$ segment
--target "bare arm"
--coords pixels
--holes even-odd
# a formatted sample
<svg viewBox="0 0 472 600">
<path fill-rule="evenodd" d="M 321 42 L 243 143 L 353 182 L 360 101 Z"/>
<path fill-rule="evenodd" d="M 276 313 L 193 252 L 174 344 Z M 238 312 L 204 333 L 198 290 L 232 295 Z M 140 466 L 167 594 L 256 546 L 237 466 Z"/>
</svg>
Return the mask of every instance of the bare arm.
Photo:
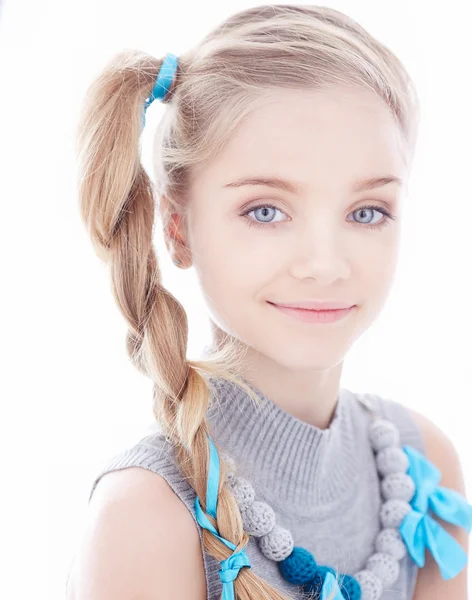
<svg viewBox="0 0 472 600">
<path fill-rule="evenodd" d="M 460 461 L 454 446 L 449 438 L 440 429 L 424 416 L 410 409 L 415 420 L 422 431 L 426 447 L 426 456 L 441 471 L 443 476 L 440 485 L 455 490 L 466 497 L 465 484 Z M 428 550 L 425 559 L 425 566 L 418 571 L 418 577 L 413 600 L 442 600 L 446 599 L 463 600 L 468 600 L 467 585 L 467 567 L 453 579 L 443 580 L 439 568 Z M 460 544 L 468 554 L 468 535 L 466 531 L 459 527 L 445 522 L 438 517 L 434 517 Z"/>
<path fill-rule="evenodd" d="M 70 575 L 66 600 L 163 600 L 206 600 L 206 583 L 200 541 L 196 525 L 187 508 L 162 477 L 144 469 L 132 467 L 103 475 L 90 502 L 86 529 Z"/>
</svg>

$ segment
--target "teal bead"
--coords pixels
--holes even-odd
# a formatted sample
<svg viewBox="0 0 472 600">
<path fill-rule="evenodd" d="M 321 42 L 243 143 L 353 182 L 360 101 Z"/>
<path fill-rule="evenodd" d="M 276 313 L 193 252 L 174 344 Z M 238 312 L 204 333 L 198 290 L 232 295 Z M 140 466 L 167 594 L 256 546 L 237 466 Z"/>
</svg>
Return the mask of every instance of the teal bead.
<svg viewBox="0 0 472 600">
<path fill-rule="evenodd" d="M 284 579 L 295 585 L 303 585 L 311 581 L 314 577 L 318 568 L 315 560 L 312 554 L 307 550 L 301 547 L 294 547 L 291 554 L 286 558 L 279 562 L 279 568 Z"/>
<path fill-rule="evenodd" d="M 341 574 L 340 579 L 339 586 L 344 597 L 350 600 L 361 600 L 362 590 L 359 582 L 353 576 L 346 574 Z"/>
</svg>

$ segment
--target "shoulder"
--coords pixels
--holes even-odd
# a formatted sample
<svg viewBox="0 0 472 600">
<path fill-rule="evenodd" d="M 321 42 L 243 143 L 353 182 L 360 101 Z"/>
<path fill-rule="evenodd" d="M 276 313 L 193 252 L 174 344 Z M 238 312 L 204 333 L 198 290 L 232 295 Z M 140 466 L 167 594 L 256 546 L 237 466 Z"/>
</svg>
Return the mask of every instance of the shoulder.
<svg viewBox="0 0 472 600">
<path fill-rule="evenodd" d="M 464 495 L 465 487 L 461 465 L 457 450 L 450 437 L 435 423 L 431 419 L 396 399 L 371 393 L 365 393 L 358 396 L 367 400 L 377 413 L 395 423 L 400 431 L 402 444 L 408 444 L 419 450 L 442 472 L 443 476 L 441 483 L 444 487 L 452 487 Z"/>
<path fill-rule="evenodd" d="M 465 496 L 465 483 L 460 459 L 456 448 L 450 437 L 436 424 L 432 420 L 421 413 L 409 408 L 409 412 L 420 430 L 424 441 L 425 449 L 425 456 L 441 471 L 442 475 L 441 486 L 452 488 Z"/>
<path fill-rule="evenodd" d="M 76 600 L 100 598 L 126 598 L 130 597 L 153 598 L 157 595 L 164 600 L 194 597 L 202 600 L 206 599 L 206 586 L 200 539 L 196 526 L 187 508 L 174 492 L 163 477 L 146 469 L 135 467 L 130 467 L 106 473 L 89 504 L 84 535 L 77 555 L 74 559 L 73 576 L 70 580 L 74 595 L 67 597 Z M 190 576 L 181 578 L 182 571 Z"/>
<path fill-rule="evenodd" d="M 442 475 L 440 486 L 454 490 L 466 498 L 465 482 L 461 462 L 456 447 L 448 435 L 434 422 L 423 414 L 408 407 L 399 401 L 373 394 L 361 394 L 381 416 L 391 420 L 399 427 L 402 444 L 407 444 L 416 448 L 438 468 Z M 427 552 L 424 567 L 419 570 L 413 600 L 431 600 L 435 598 L 453 597 L 458 600 L 467 600 L 467 568 L 456 577 L 447 581 L 443 580 L 438 567 L 431 554 Z M 468 552 L 468 535 L 465 530 L 442 520 L 434 516 L 441 526 L 461 544 L 465 551 Z"/>
<path fill-rule="evenodd" d="M 179 480 L 180 476 L 172 445 L 166 437 L 159 431 L 141 438 L 135 443 L 122 449 L 117 453 L 107 459 L 96 474 L 91 488 L 89 501 L 96 492 L 96 489 L 106 474 L 117 471 L 120 471 L 130 467 L 141 467 L 148 470 L 153 471 L 158 475 L 171 482 Z M 127 473 L 125 477 L 129 477 Z"/>
<path fill-rule="evenodd" d="M 466 489 L 461 462 L 456 448 L 452 441 L 438 425 L 424 415 L 416 411 L 409 409 L 413 418 L 422 432 L 425 444 L 425 455 L 439 470 L 443 474 L 439 485 L 456 491 L 466 498 Z M 459 600 L 464 600 L 468 597 L 467 588 L 467 568 L 453 579 L 445 581 L 440 575 L 439 570 L 431 555 L 427 552 L 425 566 L 420 571 L 418 577 L 415 593 L 414 600 L 426 600 L 437 597 L 453 597 Z M 469 544 L 468 539 L 468 534 L 464 529 L 448 523 L 435 516 L 444 529 L 455 538 L 467 553 Z"/>
</svg>

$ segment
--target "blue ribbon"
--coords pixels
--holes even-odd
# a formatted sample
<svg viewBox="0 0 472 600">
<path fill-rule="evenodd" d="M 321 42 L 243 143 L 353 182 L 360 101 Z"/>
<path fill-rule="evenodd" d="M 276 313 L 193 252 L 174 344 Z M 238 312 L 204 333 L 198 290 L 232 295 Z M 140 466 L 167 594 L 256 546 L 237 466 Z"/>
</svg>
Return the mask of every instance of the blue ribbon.
<svg viewBox="0 0 472 600">
<path fill-rule="evenodd" d="M 239 551 L 234 553 L 227 559 L 220 562 L 219 576 L 223 584 L 222 600 L 234 600 L 234 581 L 239 574 L 239 570 L 243 567 L 251 567 L 249 557 L 243 548 Z M 210 448 L 210 457 L 209 474 L 207 482 L 206 505 L 207 511 L 215 520 L 217 513 L 218 488 L 219 486 L 220 472 L 218 454 L 217 450 L 209 436 L 207 436 Z M 195 510 L 197 520 L 201 527 L 205 528 L 232 550 L 236 550 L 237 546 L 231 542 L 220 536 L 215 528 L 211 523 L 202 509 L 197 495 L 195 502 Z"/>
<path fill-rule="evenodd" d="M 145 113 L 150 104 L 156 99 L 162 100 L 167 93 L 173 80 L 178 63 L 178 57 L 171 53 L 167 53 L 163 60 L 153 89 L 150 96 L 146 99 L 144 107 L 144 112 L 142 120 L 142 126 L 144 129 L 145 123 Z"/>
<path fill-rule="evenodd" d="M 446 531 L 441 525 L 428 514 L 429 509 L 446 522 L 462 527 L 469 533 L 472 528 L 472 506 L 456 491 L 440 486 L 441 473 L 433 464 L 414 448 L 404 445 L 403 449 L 409 460 L 409 468 L 407 472 L 414 481 L 416 488 L 415 495 L 410 503 L 413 508 L 402 522 L 399 530 L 413 560 L 420 567 L 424 567 L 425 561 L 425 548 L 429 549 L 439 567 L 443 579 L 450 579 L 456 576 L 467 564 L 467 554 L 457 540 Z"/>
<path fill-rule="evenodd" d="M 345 600 L 345 599 L 338 585 L 337 579 L 333 575 L 331 572 L 327 572 L 325 576 L 324 582 L 322 587 L 320 600 Z M 334 593 L 334 596 L 330 595 Z"/>
</svg>

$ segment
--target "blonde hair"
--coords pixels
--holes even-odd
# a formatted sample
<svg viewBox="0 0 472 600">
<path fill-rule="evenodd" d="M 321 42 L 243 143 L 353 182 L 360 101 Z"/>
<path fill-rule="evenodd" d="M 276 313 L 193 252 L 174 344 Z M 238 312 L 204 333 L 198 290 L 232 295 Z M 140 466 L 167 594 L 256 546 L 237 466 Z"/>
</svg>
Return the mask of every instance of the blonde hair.
<svg viewBox="0 0 472 600">
<path fill-rule="evenodd" d="M 332 8 L 304 5 L 264 5 L 237 12 L 209 33 L 198 46 L 178 57 L 178 69 L 164 101 L 168 106 L 156 132 L 154 164 L 156 184 L 152 183 L 140 161 L 140 141 L 144 103 L 153 88 L 162 60 L 136 50 L 119 53 L 88 88 L 78 128 L 79 192 L 81 214 L 98 256 L 110 265 L 113 294 L 129 326 L 126 343 L 131 362 L 154 381 L 153 413 L 168 438 L 175 444 L 180 471 L 197 493 L 204 511 L 209 459 L 207 412 L 211 404 L 210 377 L 226 379 L 241 386 L 257 403 L 259 398 L 237 373 L 243 350 L 230 336 L 212 350 L 205 360 L 187 360 L 188 320 L 183 306 L 162 286 L 161 275 L 152 241 L 155 213 L 155 199 L 165 195 L 170 204 L 162 214 L 162 226 L 167 233 L 172 213 L 185 217 L 186 191 L 198 166 L 217 154 L 263 96 L 279 88 L 319 90 L 339 86 L 370 88 L 386 105 L 397 122 L 404 142 L 405 159 L 410 165 L 414 152 L 419 113 L 415 90 L 406 71 L 396 56 L 352 19 Z M 234 543 L 239 551 L 248 541 L 237 504 L 226 483 L 229 469 L 221 451 L 217 520 L 208 517 L 221 536 Z M 234 583 L 236 598 L 243 600 L 288 599 L 248 568 L 242 568 Z M 205 550 L 220 562 L 233 553 L 206 529 L 202 530 Z"/>
</svg>

